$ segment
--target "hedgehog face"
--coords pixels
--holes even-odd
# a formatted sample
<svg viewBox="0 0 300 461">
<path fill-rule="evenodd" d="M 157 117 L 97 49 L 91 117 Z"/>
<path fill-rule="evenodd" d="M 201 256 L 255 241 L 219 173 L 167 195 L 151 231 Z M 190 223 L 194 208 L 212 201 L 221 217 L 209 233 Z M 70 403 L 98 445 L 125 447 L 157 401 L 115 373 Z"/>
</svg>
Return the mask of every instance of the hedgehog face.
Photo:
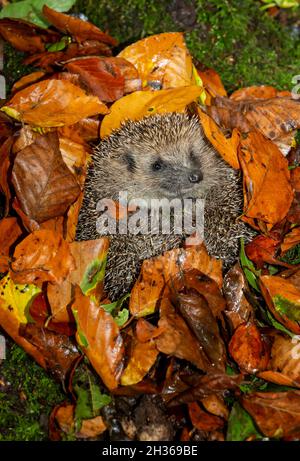
<svg viewBox="0 0 300 461">
<path fill-rule="evenodd" d="M 211 188 L 220 184 L 227 168 L 203 135 L 198 119 L 194 118 L 190 119 L 187 115 L 174 113 L 148 117 L 138 122 L 129 122 L 118 131 L 100 144 L 100 156 L 95 159 L 96 169 L 102 175 L 98 185 L 103 187 L 103 191 L 109 191 L 109 197 L 117 198 L 120 191 L 127 191 L 129 199 L 196 198 L 204 198 Z"/>
</svg>

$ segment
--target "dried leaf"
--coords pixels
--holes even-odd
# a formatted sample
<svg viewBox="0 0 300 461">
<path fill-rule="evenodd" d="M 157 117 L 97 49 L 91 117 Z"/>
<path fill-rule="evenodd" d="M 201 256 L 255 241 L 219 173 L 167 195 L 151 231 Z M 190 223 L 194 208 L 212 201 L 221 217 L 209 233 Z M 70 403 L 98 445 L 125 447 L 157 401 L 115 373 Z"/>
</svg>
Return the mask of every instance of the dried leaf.
<svg viewBox="0 0 300 461">
<path fill-rule="evenodd" d="M 39 136 L 30 146 L 25 148 L 17 154 L 14 164 L 12 174 L 12 179 L 16 192 L 18 198 L 23 210 L 28 217 L 40 223 L 50 219 L 64 214 L 68 208 L 76 199 L 80 192 L 80 188 L 74 176 L 69 170 L 62 158 L 59 148 L 59 141 L 56 133 L 49 133 L 46 135 Z"/>
<path fill-rule="evenodd" d="M 14 261 L 11 265 L 11 269 L 10 274 L 15 283 L 31 283 L 40 284 L 46 281 L 61 283 L 74 268 L 74 259 L 71 253 L 69 245 L 64 241 L 60 235 L 48 230 L 38 230 L 26 237 L 16 248 L 14 254 Z"/>
<path fill-rule="evenodd" d="M 199 405 L 197 402 L 192 402 L 188 404 L 189 415 L 192 423 L 194 427 L 200 430 L 209 432 L 224 427 L 224 421 L 220 417 L 206 413 Z"/>
<path fill-rule="evenodd" d="M 222 285 L 222 274 L 221 270 L 222 266 L 221 262 L 209 256 L 204 246 L 192 246 L 186 249 L 175 249 L 164 253 L 164 255 L 144 261 L 142 267 L 140 275 L 132 290 L 130 300 L 130 311 L 133 316 L 140 317 L 150 314 L 154 312 L 158 301 L 163 295 L 163 290 L 165 286 L 171 278 L 175 278 L 180 273 L 194 268 L 216 281 L 219 287 Z"/>
<path fill-rule="evenodd" d="M 38 71 L 31 73 L 22 77 L 18 80 L 14 84 L 11 91 L 14 93 L 25 88 L 30 85 L 37 82 L 43 78 L 46 74 L 45 72 L 41 71 Z"/>
<path fill-rule="evenodd" d="M 159 351 L 157 349 L 154 341 L 150 340 L 146 342 L 141 342 L 136 339 L 135 338 L 132 342 L 130 347 L 129 360 L 125 369 L 122 374 L 121 379 L 121 385 L 126 386 L 135 384 L 141 381 L 149 371 L 154 364 L 158 355 Z"/>
<path fill-rule="evenodd" d="M 258 392 L 245 395 L 242 399 L 242 405 L 250 414 L 254 419 L 258 427 L 264 435 L 272 438 L 289 437 L 299 440 L 300 426 L 300 391 L 288 391 L 290 392 L 269 393 L 263 392 L 265 393 Z"/>
<path fill-rule="evenodd" d="M 196 100 L 200 95 L 202 90 L 199 87 L 195 86 L 189 86 L 156 91 L 137 91 L 121 98 L 111 106 L 109 115 L 105 116 L 101 125 L 100 134 L 102 138 L 111 134 L 113 130 L 120 128 L 121 124 L 127 120 L 139 120 L 146 116 L 158 113 L 179 112 L 183 112 L 188 104 Z"/>
<path fill-rule="evenodd" d="M 123 370 L 123 363 L 124 349 L 122 337 L 120 334 L 119 329 L 112 316 L 102 308 L 97 306 L 90 298 L 83 295 L 79 287 L 76 287 L 76 294 L 72 309 L 76 319 L 77 325 L 77 331 L 76 338 L 78 342 L 94 368 L 109 389 L 113 389 L 117 387 Z"/>
<path fill-rule="evenodd" d="M 245 138 L 241 139 L 239 155 L 239 159 L 244 175 L 244 213 L 246 218 L 250 218 L 266 224 L 269 230 L 286 216 L 293 199 L 293 192 L 290 183 L 290 177 L 287 161 L 275 145 L 266 139 L 259 132 L 252 132 Z M 274 184 L 276 184 L 276 191 L 274 191 Z"/>
<path fill-rule="evenodd" d="M 106 106 L 95 96 L 89 96 L 80 88 L 65 80 L 44 80 L 29 86 L 15 94 L 1 110 L 20 121 L 24 122 L 36 127 L 48 128 L 74 124 L 84 118 L 99 114 L 105 114 L 109 112 Z"/>
<path fill-rule="evenodd" d="M 247 100 L 252 99 L 266 99 L 278 97 L 285 97 L 290 96 L 290 92 L 286 91 L 280 91 L 273 87 L 265 85 L 257 86 L 246 87 L 239 89 L 235 91 L 231 94 L 230 99 L 237 101 Z"/>
<path fill-rule="evenodd" d="M 261 333 L 254 323 L 250 323 L 241 324 L 236 330 L 229 344 L 229 352 L 232 357 L 239 366 L 239 368 L 247 373 L 255 373 L 258 371 L 264 370 L 267 368 L 269 360 L 269 349 Z"/>
<path fill-rule="evenodd" d="M 240 166 L 238 158 L 238 148 L 240 140 L 240 136 L 238 130 L 234 129 L 230 138 L 226 138 L 219 127 L 215 123 L 212 118 L 199 109 L 198 112 L 200 119 L 205 135 L 211 143 L 227 163 L 231 166 L 236 169 L 240 169 Z"/>
<path fill-rule="evenodd" d="M 289 233 L 285 235 L 284 239 L 281 245 L 281 251 L 283 254 L 287 252 L 288 250 L 297 245 L 300 243 L 300 227 L 295 227 Z"/>
<path fill-rule="evenodd" d="M 192 63 L 192 59 L 186 46 L 182 33 L 173 32 L 149 36 L 127 47 L 119 53 L 118 57 L 124 58 L 130 62 L 137 68 L 143 83 L 143 87 L 157 89 L 157 84 L 159 89 L 165 89 L 186 86 L 193 84 L 192 76 L 193 72 Z"/>
<path fill-rule="evenodd" d="M 16 218 L 11 217 L 0 220 L 0 239 L 1 243 L 0 252 L 0 272 L 7 272 L 9 268 L 9 258 L 11 247 L 22 234 L 22 230 L 19 225 Z"/>
</svg>

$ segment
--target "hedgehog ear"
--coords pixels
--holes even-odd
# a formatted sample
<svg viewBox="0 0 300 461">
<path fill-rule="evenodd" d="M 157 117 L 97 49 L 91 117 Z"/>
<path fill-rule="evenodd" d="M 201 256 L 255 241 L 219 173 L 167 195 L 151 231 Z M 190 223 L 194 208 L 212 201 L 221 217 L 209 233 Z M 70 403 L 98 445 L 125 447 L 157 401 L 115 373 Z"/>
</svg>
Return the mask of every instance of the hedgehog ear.
<svg viewBox="0 0 300 461">
<path fill-rule="evenodd" d="M 136 171 L 137 167 L 135 160 L 133 156 L 130 152 L 125 152 L 122 157 L 123 157 L 123 160 L 129 172 L 133 172 L 132 173 Z"/>
</svg>

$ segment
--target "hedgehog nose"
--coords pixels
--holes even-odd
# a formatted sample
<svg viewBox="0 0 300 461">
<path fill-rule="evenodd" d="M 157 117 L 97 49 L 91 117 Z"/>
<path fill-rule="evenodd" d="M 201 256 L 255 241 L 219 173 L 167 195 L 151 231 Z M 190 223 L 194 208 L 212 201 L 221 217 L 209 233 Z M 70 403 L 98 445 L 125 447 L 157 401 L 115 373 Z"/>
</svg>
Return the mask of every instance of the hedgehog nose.
<svg viewBox="0 0 300 461">
<path fill-rule="evenodd" d="M 198 173 L 191 173 L 188 178 L 191 183 L 199 183 L 201 181 L 202 177 L 202 175 Z"/>
</svg>

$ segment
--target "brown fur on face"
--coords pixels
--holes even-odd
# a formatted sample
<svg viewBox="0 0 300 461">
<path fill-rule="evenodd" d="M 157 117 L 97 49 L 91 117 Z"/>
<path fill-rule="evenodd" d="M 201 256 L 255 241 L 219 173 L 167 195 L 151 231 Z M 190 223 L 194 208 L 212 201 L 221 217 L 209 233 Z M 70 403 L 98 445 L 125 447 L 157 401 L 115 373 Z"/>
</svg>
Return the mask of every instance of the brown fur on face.
<svg viewBox="0 0 300 461">
<path fill-rule="evenodd" d="M 107 197 L 117 199 L 120 191 L 128 191 L 128 199 L 177 198 L 204 198 L 208 191 L 215 185 L 219 185 L 226 173 L 227 167 L 210 146 L 204 136 L 197 117 L 191 119 L 185 114 L 171 113 L 173 114 L 157 115 L 145 118 L 138 122 L 127 122 L 123 128 L 102 142 L 95 153 L 93 171 L 94 179 L 93 183 L 94 191 L 100 198 Z"/>
</svg>

